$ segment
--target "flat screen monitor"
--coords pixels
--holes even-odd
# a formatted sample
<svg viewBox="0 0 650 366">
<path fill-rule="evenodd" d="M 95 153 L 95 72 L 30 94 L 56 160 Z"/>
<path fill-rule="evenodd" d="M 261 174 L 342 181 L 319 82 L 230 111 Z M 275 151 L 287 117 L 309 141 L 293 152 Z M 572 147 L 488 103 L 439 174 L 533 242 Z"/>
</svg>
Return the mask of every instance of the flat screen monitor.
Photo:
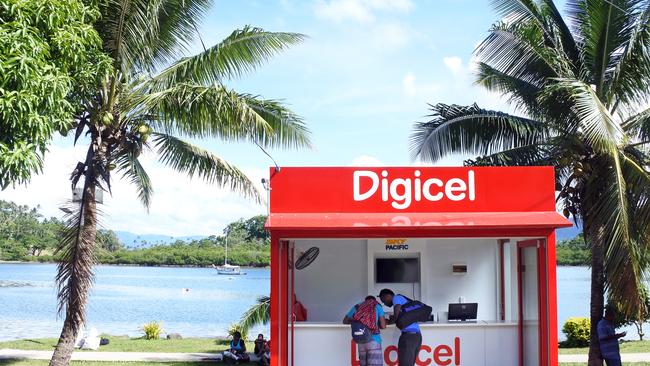
<svg viewBox="0 0 650 366">
<path fill-rule="evenodd" d="M 420 280 L 420 273 L 419 258 L 377 258 L 375 262 L 375 278 L 377 283 L 418 283 Z"/>
<path fill-rule="evenodd" d="M 470 320 L 475 320 L 477 317 L 478 303 L 450 303 L 448 309 L 448 320 L 459 320 L 463 321 Z"/>
</svg>

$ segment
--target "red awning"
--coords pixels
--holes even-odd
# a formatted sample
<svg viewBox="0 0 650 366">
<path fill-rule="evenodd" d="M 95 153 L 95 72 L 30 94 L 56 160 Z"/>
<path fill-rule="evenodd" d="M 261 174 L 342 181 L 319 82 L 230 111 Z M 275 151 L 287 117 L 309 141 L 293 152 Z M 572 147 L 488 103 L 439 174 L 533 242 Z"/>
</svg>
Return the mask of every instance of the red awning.
<svg viewBox="0 0 650 366">
<path fill-rule="evenodd" d="M 420 227 L 424 229 L 532 229 L 552 229 L 564 227 L 571 227 L 572 223 L 555 211 L 543 211 L 539 212 L 479 212 L 457 213 L 272 213 L 265 226 L 271 230 L 332 230 L 343 229 L 352 230 L 356 229 L 365 230 L 376 228 L 381 229 L 386 229 L 390 227 L 400 227 L 414 229 Z"/>
</svg>

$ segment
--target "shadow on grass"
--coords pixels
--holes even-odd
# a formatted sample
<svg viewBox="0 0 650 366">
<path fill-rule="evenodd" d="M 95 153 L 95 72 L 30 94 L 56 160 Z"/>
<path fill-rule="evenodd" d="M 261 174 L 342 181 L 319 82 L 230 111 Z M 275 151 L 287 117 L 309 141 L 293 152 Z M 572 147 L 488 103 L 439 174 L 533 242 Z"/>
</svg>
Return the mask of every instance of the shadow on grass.
<svg viewBox="0 0 650 366">
<path fill-rule="evenodd" d="M 49 342 L 45 342 L 31 339 L 26 339 L 23 341 L 36 344 L 45 345 L 51 345 L 52 347 L 56 347 L 53 345 L 49 344 Z"/>
</svg>

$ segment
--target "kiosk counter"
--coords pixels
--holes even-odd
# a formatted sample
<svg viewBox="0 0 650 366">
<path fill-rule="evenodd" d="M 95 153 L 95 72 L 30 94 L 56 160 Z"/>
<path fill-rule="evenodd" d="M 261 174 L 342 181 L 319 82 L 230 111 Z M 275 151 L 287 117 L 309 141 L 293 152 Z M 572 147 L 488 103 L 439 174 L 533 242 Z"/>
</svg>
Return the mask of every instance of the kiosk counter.
<svg viewBox="0 0 650 366">
<path fill-rule="evenodd" d="M 421 324 L 423 342 L 416 365 L 497 365 L 506 366 L 557 365 L 557 323 L 555 259 L 555 229 L 572 225 L 555 211 L 554 171 L 552 167 L 467 168 L 381 167 L 375 168 L 326 167 L 322 168 L 272 168 L 270 172 L 270 214 L 266 225 L 271 234 L 271 311 L 272 366 L 359 365 L 349 326 L 342 324 L 343 317 L 352 306 L 385 287 L 433 307 L 432 319 Z M 390 326 L 381 333 L 385 365 L 397 366 L 397 342 L 400 330 Z M 299 322 L 294 314 L 297 301 L 307 309 L 307 319 Z"/>
</svg>

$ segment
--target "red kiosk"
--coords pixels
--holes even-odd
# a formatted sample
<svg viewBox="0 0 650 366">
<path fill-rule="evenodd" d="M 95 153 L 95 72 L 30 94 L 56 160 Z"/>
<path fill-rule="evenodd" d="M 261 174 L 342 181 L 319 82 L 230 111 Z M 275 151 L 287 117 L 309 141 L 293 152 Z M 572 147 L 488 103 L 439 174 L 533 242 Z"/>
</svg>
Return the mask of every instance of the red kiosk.
<svg viewBox="0 0 650 366">
<path fill-rule="evenodd" d="M 431 305 L 434 309 L 432 321 L 421 324 L 423 339 L 417 365 L 495 365 L 506 366 L 557 365 L 557 328 L 555 228 L 572 226 L 570 222 L 556 212 L 554 172 L 552 167 L 473 168 L 385 167 L 370 168 L 340 167 L 270 169 L 270 213 L 267 225 L 271 235 L 271 330 L 273 366 L 332 366 L 357 365 L 356 348 L 350 338 L 349 327 L 340 323 L 349 308 L 369 294 L 376 295 L 381 288 L 388 288 Z M 397 329 L 391 326 L 382 333 L 385 366 L 397 366 Z M 478 304 L 476 315 L 469 321 L 454 321 L 448 312 L 450 304 L 460 303 Z M 294 296 L 309 310 L 306 321 L 294 321 Z"/>
</svg>

